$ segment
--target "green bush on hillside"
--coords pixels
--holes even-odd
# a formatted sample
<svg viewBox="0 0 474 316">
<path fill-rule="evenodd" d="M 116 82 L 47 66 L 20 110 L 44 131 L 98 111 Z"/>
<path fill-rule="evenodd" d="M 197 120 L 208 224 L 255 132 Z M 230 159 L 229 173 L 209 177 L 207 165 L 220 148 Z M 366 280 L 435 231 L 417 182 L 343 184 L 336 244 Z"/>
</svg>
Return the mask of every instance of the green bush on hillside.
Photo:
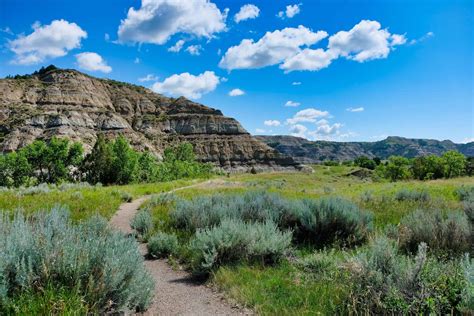
<svg viewBox="0 0 474 316">
<path fill-rule="evenodd" d="M 96 217 L 74 226 L 69 219 L 67 210 L 56 206 L 48 213 L 38 213 L 28 218 L 17 212 L 12 220 L 5 213 L 0 219 L 0 310 L 7 308 L 20 296 L 25 293 L 37 293 L 41 295 L 42 288 L 51 287 L 77 292 L 89 309 L 102 313 L 132 309 L 145 310 L 152 300 L 154 286 L 153 281 L 146 271 L 135 241 L 109 229 L 104 219 Z"/>
</svg>

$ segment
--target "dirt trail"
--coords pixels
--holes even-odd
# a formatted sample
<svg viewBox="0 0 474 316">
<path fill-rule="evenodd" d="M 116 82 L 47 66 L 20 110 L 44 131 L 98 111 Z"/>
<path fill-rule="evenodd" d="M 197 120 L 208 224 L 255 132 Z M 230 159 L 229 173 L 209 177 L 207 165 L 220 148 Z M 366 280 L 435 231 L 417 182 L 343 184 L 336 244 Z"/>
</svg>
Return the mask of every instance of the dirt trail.
<svg viewBox="0 0 474 316">
<path fill-rule="evenodd" d="M 155 296 L 152 304 L 145 315 L 247 315 L 252 314 L 250 311 L 241 309 L 228 303 L 222 295 L 213 291 L 213 290 L 192 278 L 190 274 L 184 271 L 176 271 L 171 268 L 166 260 L 151 260 L 145 259 L 145 266 L 152 275 L 156 284 Z M 127 234 L 132 233 L 130 225 L 130 221 L 133 217 L 142 203 L 148 199 L 151 195 L 147 195 L 128 203 L 122 204 L 117 212 L 110 221 L 110 226 Z M 194 187 L 207 187 L 215 184 L 219 185 L 216 180 L 210 180 L 205 182 L 195 184 L 188 186 L 174 189 L 167 192 L 173 192 Z M 140 244 L 140 250 L 143 255 L 147 253 L 145 244 Z"/>
</svg>

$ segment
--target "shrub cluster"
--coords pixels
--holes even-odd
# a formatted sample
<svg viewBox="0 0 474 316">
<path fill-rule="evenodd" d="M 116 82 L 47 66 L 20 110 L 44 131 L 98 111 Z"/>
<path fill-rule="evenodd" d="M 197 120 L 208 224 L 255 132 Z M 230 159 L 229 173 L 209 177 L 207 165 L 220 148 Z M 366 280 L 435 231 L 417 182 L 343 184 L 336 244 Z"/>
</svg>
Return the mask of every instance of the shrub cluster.
<svg viewBox="0 0 474 316">
<path fill-rule="evenodd" d="M 146 271 L 135 241 L 109 229 L 105 220 L 101 218 L 93 218 L 76 226 L 71 223 L 67 210 L 56 206 L 48 213 L 37 213 L 28 219 L 18 212 L 11 220 L 6 213 L 0 219 L 0 310 L 18 297 L 25 293 L 36 293 L 47 287 L 77 291 L 90 309 L 102 313 L 113 312 L 130 309 L 145 310 L 153 297 L 154 282 Z"/>
<path fill-rule="evenodd" d="M 146 235 L 152 231 L 153 227 L 153 219 L 148 209 L 143 209 L 139 211 L 138 211 L 132 219 L 130 224 L 131 228 L 135 230 L 141 238 L 146 237 Z"/>
<path fill-rule="evenodd" d="M 411 179 L 426 180 L 443 178 L 450 178 L 462 176 L 470 173 L 468 161 L 464 155 L 456 151 L 446 151 L 441 157 L 434 155 L 423 156 L 410 159 L 398 156 L 392 156 L 384 163 L 382 163 L 375 168 L 377 175 L 392 181 Z"/>
<path fill-rule="evenodd" d="M 439 261 L 427 256 L 427 244 L 420 243 L 415 258 L 400 254 L 396 242 L 382 236 L 372 241 L 368 247 L 348 260 L 346 267 L 350 275 L 352 287 L 350 295 L 349 309 L 354 313 L 360 314 L 456 314 L 463 310 L 469 310 L 465 288 L 468 282 L 464 274 L 463 266 L 460 261 Z"/>
<path fill-rule="evenodd" d="M 431 198 L 429 193 L 425 190 L 418 191 L 416 190 L 402 189 L 395 193 L 395 199 L 398 201 L 405 201 L 422 202 L 426 202 L 430 201 Z"/>
<path fill-rule="evenodd" d="M 190 248 L 192 255 L 191 264 L 192 268 L 195 273 L 208 273 L 213 269 L 225 263 L 232 263 L 238 261 L 257 261 L 263 263 L 273 263 L 278 261 L 286 253 L 290 246 L 292 237 L 291 232 L 281 232 L 273 222 L 269 221 L 262 223 L 246 223 L 240 220 L 234 219 L 225 219 L 219 225 L 206 229 L 199 229 L 196 233 L 190 244 Z"/>
<path fill-rule="evenodd" d="M 158 258 L 166 257 L 171 254 L 176 254 L 177 250 L 179 246 L 177 237 L 175 235 L 159 232 L 149 238 L 147 246 L 148 252 L 151 256 Z"/>
<path fill-rule="evenodd" d="M 421 243 L 425 243 L 433 251 L 443 256 L 455 257 L 461 255 L 470 250 L 470 243 L 473 233 L 468 218 L 463 212 L 457 211 L 451 211 L 444 214 L 440 211 L 432 211 L 418 210 L 409 214 L 400 221 L 398 237 L 400 242 L 400 248 L 408 253 L 415 253 Z"/>
<path fill-rule="evenodd" d="M 259 191 L 251 191 L 241 195 L 214 195 L 196 198 L 192 200 L 178 200 L 170 214 L 172 224 L 177 228 L 193 232 L 199 229 L 209 228 L 218 225 L 225 219 L 235 219 L 250 223 L 271 221 L 282 230 L 294 230 L 295 241 L 308 243 L 318 246 L 322 246 L 336 242 L 347 245 L 358 244 L 365 239 L 372 228 L 372 218 L 371 214 L 360 210 L 355 204 L 340 198 L 325 198 L 317 200 L 290 200 L 284 199 L 278 195 Z"/>
</svg>

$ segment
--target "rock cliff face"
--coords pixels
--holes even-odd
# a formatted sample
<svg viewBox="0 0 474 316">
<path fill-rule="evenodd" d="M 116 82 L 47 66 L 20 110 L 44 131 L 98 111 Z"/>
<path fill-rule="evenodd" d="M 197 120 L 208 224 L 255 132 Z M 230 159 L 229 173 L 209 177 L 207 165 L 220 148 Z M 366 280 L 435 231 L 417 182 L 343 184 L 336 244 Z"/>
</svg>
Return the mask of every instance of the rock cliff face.
<svg viewBox="0 0 474 316">
<path fill-rule="evenodd" d="M 186 141 L 193 144 L 198 158 L 202 161 L 213 163 L 225 169 L 244 170 L 251 168 L 275 169 L 298 168 L 296 163 L 250 135 L 235 119 L 223 116 L 222 112 L 182 98 L 168 98 L 142 87 L 111 80 L 94 78 L 74 70 L 48 68 L 32 75 L 0 80 L 0 149 L 4 152 L 12 151 L 28 144 L 37 139 L 48 139 L 54 136 L 63 137 L 82 142 L 88 151 L 93 146 L 100 132 L 111 138 L 121 133 L 125 135 L 136 149 L 149 149 L 159 157 L 167 146 L 180 142 Z"/>
<path fill-rule="evenodd" d="M 310 141 L 303 138 L 288 136 L 256 136 L 256 138 L 264 142 L 281 153 L 290 156 L 296 161 L 300 163 L 318 163 L 327 160 L 343 161 L 352 160 L 361 156 L 366 156 L 370 158 L 377 157 L 385 159 L 392 155 L 398 155 L 410 158 L 432 154 L 440 155 L 449 150 L 456 150 L 470 157 L 474 157 L 474 142 L 463 144 L 456 144 L 448 140 L 441 141 L 428 139 L 412 139 L 392 136 L 380 141 L 372 142 L 342 142 L 320 141 Z"/>
</svg>

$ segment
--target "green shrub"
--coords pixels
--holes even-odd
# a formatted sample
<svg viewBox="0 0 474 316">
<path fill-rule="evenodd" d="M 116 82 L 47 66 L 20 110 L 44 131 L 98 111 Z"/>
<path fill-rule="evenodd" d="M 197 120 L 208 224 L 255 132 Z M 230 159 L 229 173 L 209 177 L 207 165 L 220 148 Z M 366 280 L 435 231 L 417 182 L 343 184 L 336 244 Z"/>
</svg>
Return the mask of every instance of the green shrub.
<svg viewBox="0 0 474 316">
<path fill-rule="evenodd" d="M 175 254 L 179 246 L 177 237 L 175 235 L 167 234 L 162 232 L 158 232 L 149 238 L 147 246 L 148 252 L 151 256 L 158 258 L 166 257 L 171 254 Z"/>
<path fill-rule="evenodd" d="M 400 189 L 395 195 L 395 199 L 398 201 L 407 201 L 422 202 L 426 202 L 430 201 L 431 198 L 428 192 L 425 190 L 418 191 L 405 189 Z"/>
<path fill-rule="evenodd" d="M 235 220 L 224 220 L 217 226 L 206 229 L 198 230 L 190 244 L 190 251 L 192 254 L 191 265 L 194 273 L 209 273 L 210 271 L 223 264 L 241 261 L 256 261 L 264 263 L 272 263 L 276 262 L 285 255 L 289 248 L 291 243 L 291 232 L 280 232 L 276 225 L 271 222 L 259 223 L 246 223 L 242 221 L 233 219 Z"/>
<path fill-rule="evenodd" d="M 359 244 L 365 240 L 372 229 L 372 214 L 361 211 L 356 205 L 349 201 L 339 198 L 324 198 L 317 200 L 306 200 L 305 204 L 308 209 L 307 211 L 303 211 L 299 214 L 298 225 L 296 232 L 296 237 L 301 241 L 321 246 L 338 242 L 344 245 L 354 245 Z"/>
<path fill-rule="evenodd" d="M 262 191 L 251 191 L 241 195 L 223 195 L 219 194 L 205 197 L 201 197 L 191 200 L 178 200 L 170 215 L 172 224 L 177 228 L 193 232 L 199 229 L 214 227 L 226 219 L 235 219 L 247 222 L 260 222 L 272 221 L 282 230 L 290 229 L 294 231 L 295 241 L 304 242 L 320 246 L 338 241 L 345 245 L 354 245 L 363 241 L 372 228 L 372 218 L 371 214 L 361 211 L 354 203 L 338 198 L 328 198 L 317 200 L 286 200 L 276 194 L 267 193 Z"/>
<path fill-rule="evenodd" d="M 5 213 L 0 219 L 0 306 L 10 305 L 16 298 L 25 293 L 37 293 L 47 286 L 71 290 L 77 292 L 90 309 L 101 313 L 119 311 L 127 308 L 145 310 L 152 299 L 154 286 L 153 281 L 144 268 L 143 261 L 135 241 L 109 229 L 105 220 L 97 217 L 76 225 L 71 224 L 67 210 L 56 206 L 48 213 L 39 213 L 28 219 L 18 212 L 11 221 Z"/>
<path fill-rule="evenodd" d="M 352 288 L 348 305 L 350 313 L 361 314 L 448 314 L 459 312 L 459 303 L 461 302 L 466 282 L 461 265 L 458 261 L 443 262 L 427 256 L 427 247 L 425 243 L 420 244 L 415 258 L 398 254 L 398 246 L 394 241 L 382 236 L 373 240 L 367 248 L 361 251 L 348 260 L 346 267 L 351 279 Z"/>
<path fill-rule="evenodd" d="M 143 210 L 138 211 L 132 219 L 130 224 L 133 229 L 141 236 L 143 237 L 147 235 L 148 233 L 152 231 L 153 227 L 153 219 L 149 211 L 145 209 Z"/>
<path fill-rule="evenodd" d="M 178 200 L 170 215 L 173 223 L 176 227 L 193 232 L 198 229 L 211 227 L 219 224 L 222 220 L 230 218 L 238 219 L 249 222 L 263 222 L 268 220 L 277 221 L 282 209 L 288 207 L 287 201 L 275 194 L 267 193 L 263 191 L 250 191 L 240 195 L 231 195 L 215 194 L 210 196 L 200 197 L 190 200 Z"/>
<path fill-rule="evenodd" d="M 172 203 L 178 200 L 177 196 L 173 193 L 163 193 L 159 194 L 155 194 L 151 196 L 147 205 L 150 208 L 157 207 L 155 206 L 167 205 Z"/>
<path fill-rule="evenodd" d="M 124 202 L 131 202 L 133 200 L 133 196 L 129 193 L 124 191 L 116 190 L 114 190 L 110 193 L 115 196 L 119 196 L 123 203 Z"/>
<path fill-rule="evenodd" d="M 400 248 L 408 253 L 414 253 L 418 248 L 420 243 L 425 243 L 429 246 L 430 250 L 434 251 L 441 255 L 458 256 L 468 251 L 470 247 L 471 229 L 467 216 L 463 212 L 457 211 L 452 211 L 445 214 L 440 211 L 430 211 L 418 210 L 402 218 L 399 228 Z"/>
<path fill-rule="evenodd" d="M 459 199 L 462 201 L 474 200 L 474 186 L 471 186 L 463 185 L 458 188 L 457 188 L 455 192 L 458 197 L 459 195 Z"/>
</svg>

